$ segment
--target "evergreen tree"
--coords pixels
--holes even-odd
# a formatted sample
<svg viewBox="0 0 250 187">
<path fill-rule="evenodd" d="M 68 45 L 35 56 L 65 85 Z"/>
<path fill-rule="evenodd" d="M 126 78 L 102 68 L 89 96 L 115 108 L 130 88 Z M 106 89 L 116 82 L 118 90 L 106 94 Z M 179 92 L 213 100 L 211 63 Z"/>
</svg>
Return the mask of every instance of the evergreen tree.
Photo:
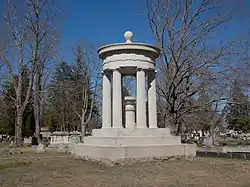
<svg viewBox="0 0 250 187">
<path fill-rule="evenodd" d="M 6 80 L 3 84 L 3 90 L 1 98 L 1 104 L 2 110 L 0 118 L 0 134 L 5 133 L 10 135 L 14 135 L 15 133 L 15 105 L 14 101 L 15 95 L 15 90 L 13 85 L 11 81 L 10 80 Z M 27 136 L 31 136 L 34 132 L 35 126 L 34 122 L 34 118 L 32 104 L 30 102 L 24 112 L 23 120 L 22 135 L 23 137 Z M 27 78 L 24 82 L 24 86 L 23 99 L 28 86 L 28 80 Z"/>
<path fill-rule="evenodd" d="M 200 93 L 200 95 L 197 101 L 200 109 L 197 113 L 198 123 L 198 129 L 196 130 L 201 130 L 208 131 L 210 130 L 211 122 L 211 115 L 213 110 L 212 109 L 212 103 L 210 102 L 211 98 L 210 100 L 208 93 L 206 91 L 202 90 Z"/>
<path fill-rule="evenodd" d="M 78 117 L 79 122 L 77 126 L 77 129 L 82 131 L 83 134 L 87 128 L 91 129 L 96 127 L 90 127 L 88 126 L 91 119 L 92 119 L 98 115 L 98 110 L 96 106 L 95 96 L 96 89 L 95 78 L 91 77 L 91 73 L 94 73 L 93 69 L 91 69 L 90 64 L 91 63 L 88 55 L 87 54 L 86 49 L 84 49 L 80 46 L 78 46 L 75 51 L 75 60 L 72 66 L 73 70 L 73 81 L 71 87 L 70 86 L 72 104 L 72 108 L 75 112 Z M 82 128 L 86 128 L 83 131 Z"/>
<path fill-rule="evenodd" d="M 54 75 L 50 85 L 49 94 L 48 105 L 45 112 L 45 121 L 46 125 L 50 127 L 52 131 L 57 130 L 68 131 L 72 130 L 71 126 L 72 126 L 76 117 L 73 113 L 70 106 L 71 105 L 69 87 L 71 86 L 73 78 L 73 71 L 71 66 L 66 63 L 68 62 L 62 61 L 57 65 Z"/>
<path fill-rule="evenodd" d="M 16 134 L 15 133 L 15 110 L 14 101 L 11 97 L 15 97 L 15 92 L 14 88 L 9 80 L 6 80 L 3 84 L 3 91 L 1 101 L 2 102 L 1 105 L 2 110 L 0 120 L 0 134 L 2 133 L 12 135 Z"/>
<path fill-rule="evenodd" d="M 232 85 L 232 94 L 231 92 L 230 100 L 228 106 L 228 113 L 226 117 L 227 117 L 228 125 L 228 129 L 232 129 L 237 131 L 250 132 L 250 104 L 248 96 L 245 95 L 243 90 L 241 86 L 239 81 L 235 79 Z"/>
</svg>

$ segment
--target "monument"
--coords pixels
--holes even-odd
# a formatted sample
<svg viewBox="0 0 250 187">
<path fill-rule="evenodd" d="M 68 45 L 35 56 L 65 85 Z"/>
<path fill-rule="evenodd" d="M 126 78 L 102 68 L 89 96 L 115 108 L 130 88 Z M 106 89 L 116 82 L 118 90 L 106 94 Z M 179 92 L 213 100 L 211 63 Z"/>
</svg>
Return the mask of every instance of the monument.
<svg viewBox="0 0 250 187">
<path fill-rule="evenodd" d="M 75 144 L 74 154 L 79 157 L 100 161 L 111 161 L 117 162 L 127 160 L 145 160 L 157 158 L 180 157 L 192 157 L 196 155 L 196 144 L 181 144 L 181 140 L 180 136 L 172 136 L 169 128 L 157 128 L 157 121 L 156 88 L 156 82 L 155 77 L 156 73 L 155 66 L 155 60 L 159 57 L 160 51 L 157 47 L 142 43 L 132 43 L 133 33 L 127 30 L 124 35 L 127 42 L 108 45 L 101 47 L 98 51 L 98 55 L 103 61 L 103 83 L 102 106 L 102 128 L 92 130 L 92 136 L 85 137 L 83 143 Z M 122 98 L 122 78 L 125 76 L 132 76 L 136 77 L 136 98 L 129 96 Z M 125 102 L 125 125 L 122 124 L 122 105 L 123 99 Z M 148 116 L 145 109 L 148 108 Z M 148 88 L 146 91 L 146 84 L 148 84 Z"/>
</svg>

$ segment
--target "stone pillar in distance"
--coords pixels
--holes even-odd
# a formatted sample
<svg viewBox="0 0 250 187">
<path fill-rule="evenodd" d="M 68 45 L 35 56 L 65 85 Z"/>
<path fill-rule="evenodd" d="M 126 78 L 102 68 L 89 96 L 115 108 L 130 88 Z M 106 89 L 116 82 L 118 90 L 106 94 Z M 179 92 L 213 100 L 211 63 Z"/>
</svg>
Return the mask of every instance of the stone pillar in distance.
<svg viewBox="0 0 250 187">
<path fill-rule="evenodd" d="M 113 116 L 113 128 L 123 128 L 122 123 L 122 83 L 121 74 L 119 70 L 118 69 L 114 69 L 113 72 Z"/>
<path fill-rule="evenodd" d="M 146 105 L 145 88 L 145 71 L 142 69 L 137 68 L 136 79 L 136 115 L 136 124 L 137 128 L 147 128 L 146 123 Z"/>
<path fill-rule="evenodd" d="M 103 84 L 102 97 L 103 95 L 102 104 L 102 128 L 111 128 L 111 84 L 110 73 L 108 72 L 102 72 L 103 76 Z"/>
<path fill-rule="evenodd" d="M 148 73 L 148 108 L 149 124 L 149 128 L 158 128 L 157 125 L 157 113 L 156 96 L 156 81 L 155 77 L 156 71 L 154 70 Z"/>
</svg>

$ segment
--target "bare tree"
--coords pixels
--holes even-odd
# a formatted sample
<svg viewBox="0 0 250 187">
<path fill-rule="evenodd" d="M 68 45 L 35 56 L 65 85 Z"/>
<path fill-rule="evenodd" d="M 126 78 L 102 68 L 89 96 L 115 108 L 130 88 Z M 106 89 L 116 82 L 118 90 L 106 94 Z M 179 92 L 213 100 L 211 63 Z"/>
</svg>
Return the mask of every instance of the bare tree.
<svg viewBox="0 0 250 187">
<path fill-rule="evenodd" d="M 54 15 L 48 13 L 51 8 L 49 1 L 45 0 L 42 1 L 38 0 L 26 0 L 21 2 L 13 0 L 5 0 L 5 22 L 8 27 L 8 31 L 7 35 L 11 38 L 10 42 L 6 42 L 1 45 L 0 54 L 0 59 L 7 68 L 10 78 L 15 89 L 16 95 L 13 99 L 15 101 L 16 113 L 16 144 L 21 144 L 23 114 L 28 104 L 31 100 L 33 84 L 35 79 L 35 94 L 34 99 L 36 124 L 40 126 L 40 116 L 41 111 L 40 109 L 38 92 L 41 92 L 41 79 L 43 68 L 45 62 L 51 54 L 53 38 L 52 39 L 53 30 L 50 21 Z M 28 77 L 28 86 L 27 90 L 24 90 L 25 75 Z M 18 59 L 16 63 L 14 63 L 13 57 L 16 51 L 17 50 Z M 23 95 L 25 95 L 25 99 L 22 99 Z M 17 73 L 15 69 L 17 66 Z M 17 75 L 17 78 L 14 76 Z"/>
<path fill-rule="evenodd" d="M 43 123 L 43 117 L 45 101 L 45 92 L 44 88 L 46 84 L 46 77 L 44 77 L 44 72 L 48 61 L 55 56 L 55 50 L 54 52 L 55 45 L 57 41 L 56 30 L 54 24 L 54 19 L 58 12 L 57 6 L 53 0 L 25 0 L 29 8 L 25 18 L 28 20 L 29 26 L 30 37 L 32 41 L 31 47 L 32 53 L 32 59 L 36 60 L 37 68 L 34 80 L 34 113 L 36 128 L 35 133 L 38 138 L 39 143 L 40 141 L 40 128 Z"/>
<path fill-rule="evenodd" d="M 221 26 L 229 21 L 230 17 L 218 11 L 219 1 L 201 0 L 203 1 L 181 0 L 174 1 L 168 0 L 147 0 L 148 13 L 148 17 L 150 25 L 162 54 L 162 58 L 160 60 L 159 71 L 158 93 L 163 103 L 162 112 L 165 120 L 165 126 L 169 126 L 173 125 L 173 130 L 177 135 L 181 133 L 184 116 L 192 111 L 193 105 L 189 102 L 192 98 L 197 97 L 199 91 L 205 88 L 208 84 L 214 80 L 217 75 L 226 72 L 227 62 L 222 59 L 231 54 L 231 51 L 229 43 L 218 42 L 211 47 L 211 38 L 215 36 L 216 32 Z M 212 71 L 213 68 L 219 71 Z M 209 76 L 206 75 L 209 71 Z"/>
<path fill-rule="evenodd" d="M 70 89 L 73 97 L 72 102 L 73 100 L 72 107 L 73 109 L 80 120 L 80 126 L 82 141 L 85 135 L 86 128 L 92 117 L 94 112 L 96 112 L 98 103 L 97 98 L 100 91 L 100 77 L 101 79 L 100 72 L 100 65 L 99 61 L 94 57 L 95 53 L 93 55 L 92 51 L 87 48 L 83 48 L 78 46 L 75 52 L 76 59 L 74 66 L 75 71 L 74 72 L 74 78 L 73 83 Z"/>
<path fill-rule="evenodd" d="M 5 21 L 8 26 L 10 35 L 13 42 L 17 50 L 18 56 L 16 63 L 12 63 L 8 60 L 10 49 L 8 44 L 1 46 L 0 53 L 0 59 L 4 64 L 7 68 L 10 79 L 14 87 L 16 95 L 13 99 L 15 103 L 16 114 L 15 125 L 15 141 L 16 145 L 20 145 L 22 138 L 23 115 L 28 103 L 30 102 L 32 90 L 33 82 L 34 75 L 37 67 L 36 61 L 32 58 L 26 61 L 25 56 L 25 52 L 26 52 L 25 48 L 28 37 L 28 21 L 25 17 L 26 10 L 20 12 L 13 1 L 6 1 L 5 12 Z M 28 76 L 28 87 L 25 91 L 23 85 L 24 87 L 25 76 Z M 17 77 L 16 79 L 14 67 L 18 66 L 17 67 Z M 25 99 L 22 99 L 23 95 L 25 95 Z M 27 75 L 23 72 L 27 71 Z"/>
</svg>

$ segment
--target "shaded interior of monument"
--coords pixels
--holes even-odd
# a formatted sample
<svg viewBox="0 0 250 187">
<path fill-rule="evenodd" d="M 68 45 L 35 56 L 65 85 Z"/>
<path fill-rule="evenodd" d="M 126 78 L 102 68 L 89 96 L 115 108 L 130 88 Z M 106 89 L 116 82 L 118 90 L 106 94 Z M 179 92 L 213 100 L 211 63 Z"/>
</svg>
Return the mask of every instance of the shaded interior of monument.
<svg viewBox="0 0 250 187">
<path fill-rule="evenodd" d="M 123 128 L 126 128 L 126 104 L 130 104 L 131 103 L 136 109 L 136 74 L 132 74 L 130 75 L 124 75 L 122 78 L 122 122 Z M 148 109 L 147 94 L 145 95 L 146 99 L 146 125 L 148 128 Z M 128 97 L 132 98 L 132 100 L 131 102 L 127 100 Z M 146 84 L 145 91 L 147 91 L 148 87 Z M 135 112 L 135 124 L 136 122 L 136 110 Z M 147 81 L 147 76 L 146 78 L 146 83 Z"/>
</svg>

